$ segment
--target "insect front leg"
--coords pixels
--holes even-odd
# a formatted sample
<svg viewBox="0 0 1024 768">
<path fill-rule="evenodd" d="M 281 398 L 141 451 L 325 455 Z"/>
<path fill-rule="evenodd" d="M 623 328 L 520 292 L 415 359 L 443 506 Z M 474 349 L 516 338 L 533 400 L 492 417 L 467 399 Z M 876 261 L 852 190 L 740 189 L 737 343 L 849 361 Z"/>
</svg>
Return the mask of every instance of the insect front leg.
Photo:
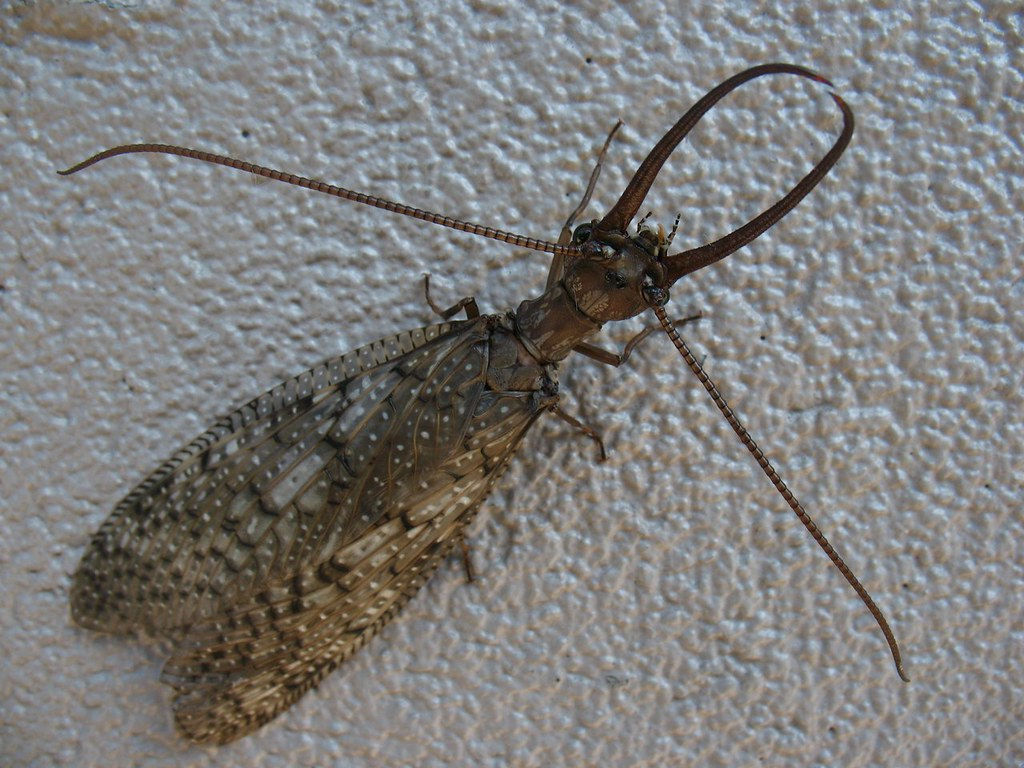
<svg viewBox="0 0 1024 768">
<path fill-rule="evenodd" d="M 615 367 L 619 367 L 627 361 L 635 348 L 655 331 L 660 330 L 660 326 L 651 325 L 646 327 L 629 340 L 621 353 L 610 352 L 596 345 L 584 342 L 573 347 L 573 351 L 577 352 L 601 363 Z M 676 327 L 702 318 L 702 312 L 697 313 L 679 320 L 673 320 L 672 322 Z"/>
<path fill-rule="evenodd" d="M 598 155 L 597 161 L 591 174 L 582 200 L 569 216 L 564 224 L 557 242 L 561 245 L 569 245 L 572 239 L 572 234 L 576 219 L 586 208 L 589 203 L 601 171 L 605 155 L 615 134 L 623 124 L 619 119 L 609 133 Z M 562 276 L 564 260 L 564 256 L 557 254 L 553 258 L 546 284 L 546 290 L 551 288 Z"/>
<path fill-rule="evenodd" d="M 424 276 L 424 288 L 426 301 L 433 311 L 445 320 L 449 320 L 460 311 L 464 310 L 468 319 L 473 319 L 480 316 L 480 312 L 474 297 L 464 297 L 447 309 L 440 308 L 432 299 L 430 293 L 430 275 L 425 273 Z"/>
<path fill-rule="evenodd" d="M 599 452 L 598 461 L 603 462 L 607 460 L 607 454 L 603 439 L 600 432 L 576 418 L 557 405 L 550 408 L 555 415 L 595 442 Z"/>
</svg>

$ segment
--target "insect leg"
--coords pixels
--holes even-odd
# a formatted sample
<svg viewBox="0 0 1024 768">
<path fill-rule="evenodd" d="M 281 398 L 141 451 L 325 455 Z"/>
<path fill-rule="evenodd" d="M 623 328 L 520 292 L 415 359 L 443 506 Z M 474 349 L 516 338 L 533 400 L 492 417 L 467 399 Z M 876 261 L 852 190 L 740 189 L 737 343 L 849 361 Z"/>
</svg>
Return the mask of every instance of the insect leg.
<svg viewBox="0 0 1024 768">
<path fill-rule="evenodd" d="M 572 232 L 576 219 L 585 209 L 589 203 L 601 171 L 605 155 L 615 134 L 623 124 L 619 119 L 610 131 L 598 155 L 597 161 L 592 171 L 582 200 L 569 216 L 563 226 L 558 241 L 558 245 L 569 245 L 572 238 Z M 563 254 L 556 254 L 553 259 L 547 280 L 546 289 L 550 289 L 562 276 L 564 258 Z"/>
<path fill-rule="evenodd" d="M 568 217 L 562 229 L 558 243 L 567 245 L 570 241 L 573 228 L 577 217 L 582 214 L 589 202 L 603 166 L 603 161 L 613 138 L 624 123 L 619 119 L 609 133 L 599 153 L 595 166 L 592 171 L 583 197 L 581 201 Z"/>
<path fill-rule="evenodd" d="M 626 362 L 635 348 L 655 331 L 660 329 L 660 326 L 650 325 L 645 328 L 628 341 L 621 354 L 610 352 L 596 345 L 585 343 L 577 344 L 572 350 L 606 365 L 618 367 Z M 683 319 L 671 321 L 677 326 L 698 320 L 703 314 L 699 312 Z"/>
<path fill-rule="evenodd" d="M 446 309 L 440 308 L 432 299 L 430 293 L 430 274 L 424 274 L 424 285 L 425 297 L 428 304 L 434 312 L 446 320 L 450 319 L 461 310 L 465 310 L 467 319 L 473 319 L 480 316 L 480 312 L 474 297 L 465 297 L 459 300 L 457 303 Z"/>
<path fill-rule="evenodd" d="M 470 549 L 464 532 L 460 534 L 459 541 L 462 561 L 467 582 L 472 583 L 476 581 L 475 569 L 473 568 L 470 553 Z"/>
<path fill-rule="evenodd" d="M 574 417 L 559 406 L 555 404 L 551 409 L 554 414 L 564 421 L 595 442 L 599 450 L 599 461 L 603 462 L 607 459 L 607 455 L 603 440 L 599 432 Z"/>
</svg>

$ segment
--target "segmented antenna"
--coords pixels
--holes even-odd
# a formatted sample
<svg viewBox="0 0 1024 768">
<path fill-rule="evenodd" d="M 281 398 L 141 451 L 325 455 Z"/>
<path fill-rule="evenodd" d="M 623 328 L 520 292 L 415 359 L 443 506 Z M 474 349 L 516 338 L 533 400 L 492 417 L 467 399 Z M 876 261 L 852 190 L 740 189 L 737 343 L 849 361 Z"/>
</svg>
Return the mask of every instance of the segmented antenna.
<svg viewBox="0 0 1024 768">
<path fill-rule="evenodd" d="M 562 245 L 464 221 L 367 194 L 214 153 L 173 145 L 143 143 L 117 146 L 103 151 L 65 170 L 57 172 L 61 175 L 71 175 L 101 161 L 120 155 L 136 153 L 158 153 L 184 157 L 239 170 L 259 176 L 375 207 L 434 224 L 504 242 L 516 246 L 563 256 L 579 254 L 575 246 Z"/>
<path fill-rule="evenodd" d="M 877 622 L 889 646 L 898 674 L 903 681 L 910 682 L 903 668 L 899 646 L 884 616 L 865 588 L 838 554 L 786 485 L 730 407 L 677 332 L 663 308 L 655 306 L 652 308 L 666 333 L 689 367 L 707 391 L 743 444 L 753 456 L 763 471 L 813 538 L 856 592 Z"/>
</svg>

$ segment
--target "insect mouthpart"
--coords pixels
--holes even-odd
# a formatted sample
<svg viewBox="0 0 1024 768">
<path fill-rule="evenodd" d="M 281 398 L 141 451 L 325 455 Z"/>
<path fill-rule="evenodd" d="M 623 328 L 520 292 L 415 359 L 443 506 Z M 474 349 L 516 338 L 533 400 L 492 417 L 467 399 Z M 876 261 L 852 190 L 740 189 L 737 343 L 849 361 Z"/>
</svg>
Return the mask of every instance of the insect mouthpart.
<svg viewBox="0 0 1024 768">
<path fill-rule="evenodd" d="M 651 214 L 647 214 L 637 225 L 637 234 L 639 238 L 651 244 L 656 249 L 661 249 L 667 246 L 667 237 L 664 227 L 658 222 L 651 219 Z"/>
</svg>

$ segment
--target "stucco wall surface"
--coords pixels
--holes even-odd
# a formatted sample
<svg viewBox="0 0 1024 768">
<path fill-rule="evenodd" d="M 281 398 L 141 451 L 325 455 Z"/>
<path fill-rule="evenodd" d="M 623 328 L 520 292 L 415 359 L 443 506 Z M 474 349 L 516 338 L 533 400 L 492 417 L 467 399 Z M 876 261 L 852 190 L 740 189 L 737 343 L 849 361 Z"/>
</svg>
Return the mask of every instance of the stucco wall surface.
<svg viewBox="0 0 1024 768">
<path fill-rule="evenodd" d="M 1024 759 L 1022 695 L 1024 265 L 1022 261 L 1022 18 L 1019 3 L 887 2 L 672 4 L 439 2 L 374 4 L 14 3 L 0 11 L 0 433 L 0 766 L 295 766 L 1019 766 Z M 746 66 L 771 60 L 805 64 L 831 78 L 858 118 L 853 144 L 828 179 L 779 226 L 737 255 L 674 286 L 673 314 L 705 313 L 684 335 L 796 494 L 872 591 L 902 642 L 911 684 L 900 683 L 873 620 L 795 520 L 661 334 L 617 371 L 580 358 L 563 367 L 565 406 L 602 430 L 611 455 L 604 465 L 564 423 L 546 418 L 533 431 L 471 530 L 475 584 L 451 560 L 384 633 L 273 725 L 227 748 L 191 747 L 173 732 L 168 689 L 157 680 L 165 649 L 76 629 L 67 616 L 68 583 L 93 531 L 134 483 L 228 408 L 313 364 L 387 334 L 431 322 L 420 278 L 429 271 L 441 302 L 472 293 L 485 311 L 503 311 L 542 289 L 547 257 L 219 169 L 163 158 L 123 157 L 66 180 L 53 172 L 107 146 L 142 140 L 207 148 L 536 237 L 553 238 L 582 191 L 598 146 L 618 118 L 626 125 L 611 147 L 590 215 L 607 211 L 646 151 L 701 93 Z M 674 154 L 644 206 L 666 225 L 680 212 L 680 246 L 710 241 L 770 205 L 825 151 L 840 127 L 826 88 L 777 77 L 731 95 Z M 603 344 L 618 347 L 644 323 L 608 327 Z"/>
</svg>

